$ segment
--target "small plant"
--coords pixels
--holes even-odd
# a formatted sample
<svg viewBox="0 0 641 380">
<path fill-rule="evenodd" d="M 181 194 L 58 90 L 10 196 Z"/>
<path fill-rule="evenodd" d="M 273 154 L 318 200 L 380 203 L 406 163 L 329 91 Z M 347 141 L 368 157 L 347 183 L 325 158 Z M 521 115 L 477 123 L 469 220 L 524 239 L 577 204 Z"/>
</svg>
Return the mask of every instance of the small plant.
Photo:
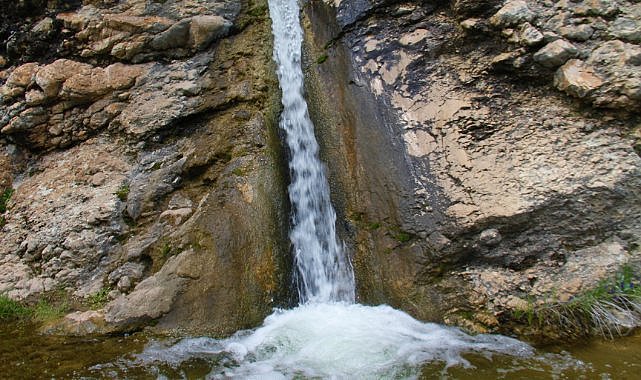
<svg viewBox="0 0 641 380">
<path fill-rule="evenodd" d="M 0 321 L 7 320 L 16 319 L 30 315 L 30 310 L 17 301 L 10 298 L 5 295 L 0 295 Z"/>
<path fill-rule="evenodd" d="M 316 63 L 320 65 L 321 64 L 325 62 L 328 58 L 328 56 L 327 54 L 323 54 L 317 58 Z"/>
<path fill-rule="evenodd" d="M 399 231 L 394 236 L 396 240 L 402 243 L 405 243 L 411 240 L 411 234 L 408 233 L 404 231 Z"/>
<path fill-rule="evenodd" d="M 172 251 L 172 247 L 169 243 L 165 243 L 161 246 L 160 251 L 160 255 L 161 253 L 162 257 L 166 258 L 170 256 Z"/>
<path fill-rule="evenodd" d="M 377 222 L 373 222 L 368 224 L 367 227 L 370 230 L 376 230 L 380 228 L 381 226 L 381 224 Z"/>
<path fill-rule="evenodd" d="M 0 195 L 0 214 L 2 214 L 6 212 L 7 208 L 7 204 L 14 192 L 14 189 L 10 188 L 6 188 Z"/>
<path fill-rule="evenodd" d="M 123 185 L 119 187 L 117 191 L 114 193 L 118 198 L 121 201 L 125 202 L 127 199 L 130 189 L 128 184 L 123 184 Z"/>
<path fill-rule="evenodd" d="M 238 167 L 234 169 L 233 168 L 232 173 L 237 176 L 242 177 L 246 176 L 246 174 L 245 170 L 241 167 Z"/>
<path fill-rule="evenodd" d="M 93 310 L 99 309 L 105 306 L 109 300 L 109 293 L 112 289 L 109 287 L 103 287 L 102 289 L 95 293 L 89 296 L 89 305 Z"/>
</svg>

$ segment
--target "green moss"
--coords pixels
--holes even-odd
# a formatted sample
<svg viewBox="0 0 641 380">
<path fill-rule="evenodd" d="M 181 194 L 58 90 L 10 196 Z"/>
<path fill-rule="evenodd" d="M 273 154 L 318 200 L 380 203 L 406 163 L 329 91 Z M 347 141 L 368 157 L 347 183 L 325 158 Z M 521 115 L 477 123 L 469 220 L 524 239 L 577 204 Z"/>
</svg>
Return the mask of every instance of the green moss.
<svg viewBox="0 0 641 380">
<path fill-rule="evenodd" d="M 0 295 L 0 321 L 2 321 L 14 319 L 18 319 L 29 315 L 31 311 L 26 307 L 17 301 L 11 299 L 5 295 Z"/>
<path fill-rule="evenodd" d="M 130 191 L 129 185 L 128 184 L 124 184 L 114 193 L 118 198 L 118 199 L 124 202 L 127 200 L 128 195 Z"/>
<path fill-rule="evenodd" d="M 320 65 L 321 64 L 325 62 L 328 58 L 328 56 L 327 54 L 323 54 L 317 58 L 316 63 Z"/>
<path fill-rule="evenodd" d="M 262 4 L 255 6 L 248 11 L 248 15 L 252 16 L 253 17 L 262 17 L 267 15 L 267 11 L 268 9 L 267 5 L 263 4 Z"/>
</svg>

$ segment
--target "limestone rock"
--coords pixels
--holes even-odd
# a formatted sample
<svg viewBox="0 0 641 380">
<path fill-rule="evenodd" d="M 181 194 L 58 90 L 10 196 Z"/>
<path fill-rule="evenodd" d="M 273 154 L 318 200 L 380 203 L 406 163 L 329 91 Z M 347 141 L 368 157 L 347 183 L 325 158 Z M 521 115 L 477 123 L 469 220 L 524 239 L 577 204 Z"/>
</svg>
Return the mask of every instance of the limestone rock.
<svg viewBox="0 0 641 380">
<path fill-rule="evenodd" d="M 194 254 L 193 251 L 185 251 L 177 256 L 171 257 L 159 272 L 139 283 L 130 294 L 121 296 L 106 306 L 105 311 L 105 319 L 108 324 L 122 331 L 132 330 L 138 328 L 154 319 L 158 318 L 169 312 L 176 299 L 183 290 L 183 288 L 189 277 L 185 277 L 184 271 L 189 261 Z"/>
<path fill-rule="evenodd" d="M 491 25 L 498 27 L 506 27 L 513 26 L 525 21 L 529 22 L 534 19 L 535 15 L 530 9 L 525 1 L 521 0 L 514 0 L 507 3 L 495 14 L 489 19 Z"/>
<path fill-rule="evenodd" d="M 568 60 L 577 56 L 578 52 L 577 48 L 569 42 L 560 39 L 549 43 L 534 54 L 534 60 L 544 66 L 551 68 L 559 66 L 563 64 Z"/>
<path fill-rule="evenodd" d="M 594 72 L 593 68 L 587 65 L 582 60 L 572 59 L 558 69 L 554 79 L 554 84 L 559 90 L 564 91 L 573 96 L 583 98 L 587 96 L 598 89 L 605 82 Z"/>
<path fill-rule="evenodd" d="M 559 30 L 562 36 L 568 39 L 578 41 L 587 41 L 592 36 L 594 32 L 594 28 L 587 24 L 581 24 L 579 25 L 575 25 L 563 27 L 562 26 Z"/>
<path fill-rule="evenodd" d="M 526 22 L 521 27 L 519 34 L 519 39 L 521 43 L 527 46 L 534 46 L 542 43 L 544 39 L 543 34 L 537 29 L 530 24 Z"/>
<path fill-rule="evenodd" d="M 47 324 L 42 329 L 43 334 L 69 335 L 74 336 L 82 336 L 94 334 L 106 334 L 112 331 L 108 326 L 106 326 L 104 313 L 100 311 L 89 310 L 84 312 L 77 311 L 66 315 L 62 320 Z"/>
<path fill-rule="evenodd" d="M 231 23 L 220 16 L 212 16 L 204 15 L 202 16 L 198 16 L 192 17 L 189 32 L 189 42 L 192 47 L 199 50 L 205 47 L 218 38 L 222 37 L 227 34 L 231 26 Z"/>
<path fill-rule="evenodd" d="M 50 64 L 45 66 L 38 71 L 35 77 L 35 81 L 42 90 L 47 98 L 51 98 L 57 96 L 62 84 L 69 78 L 75 75 L 90 75 L 92 67 L 91 65 L 66 59 L 59 59 Z"/>
</svg>

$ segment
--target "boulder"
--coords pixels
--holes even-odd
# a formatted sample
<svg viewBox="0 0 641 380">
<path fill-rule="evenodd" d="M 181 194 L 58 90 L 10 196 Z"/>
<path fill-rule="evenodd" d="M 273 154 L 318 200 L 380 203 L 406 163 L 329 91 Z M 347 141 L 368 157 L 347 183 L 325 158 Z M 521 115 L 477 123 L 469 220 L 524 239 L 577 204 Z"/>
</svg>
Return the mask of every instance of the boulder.
<svg viewBox="0 0 641 380">
<path fill-rule="evenodd" d="M 543 34 L 536 28 L 531 25 L 530 23 L 526 22 L 521 27 L 519 34 L 519 40 L 523 45 L 528 46 L 533 46 L 541 44 L 543 42 L 544 38 Z"/>
<path fill-rule="evenodd" d="M 50 64 L 45 66 L 38 71 L 35 77 L 35 81 L 42 90 L 47 98 L 51 98 L 57 96 L 62 84 L 69 78 L 75 75 L 89 75 L 91 71 L 92 67 L 91 65 L 66 59 L 59 59 Z"/>
<path fill-rule="evenodd" d="M 495 14 L 490 19 L 490 24 L 496 27 L 507 27 L 516 25 L 522 22 L 529 22 L 534 19 L 535 15 L 530 9 L 525 1 L 519 0 L 511 1 L 506 4 Z"/>
<path fill-rule="evenodd" d="M 535 53 L 533 57 L 535 61 L 546 67 L 553 68 L 564 64 L 568 60 L 577 56 L 578 50 L 576 47 L 567 41 L 560 39 L 550 43 Z"/>
<path fill-rule="evenodd" d="M 221 16 L 204 15 L 202 16 L 198 16 L 192 17 L 189 32 L 189 42 L 192 47 L 198 50 L 204 48 L 216 39 L 220 38 L 226 35 L 231 27 L 231 23 Z"/>
<path fill-rule="evenodd" d="M 604 81 L 595 73 L 593 68 L 582 61 L 577 59 L 570 60 L 557 70 L 554 79 L 554 84 L 558 89 L 576 97 L 584 98 L 596 90 L 603 85 Z"/>
</svg>

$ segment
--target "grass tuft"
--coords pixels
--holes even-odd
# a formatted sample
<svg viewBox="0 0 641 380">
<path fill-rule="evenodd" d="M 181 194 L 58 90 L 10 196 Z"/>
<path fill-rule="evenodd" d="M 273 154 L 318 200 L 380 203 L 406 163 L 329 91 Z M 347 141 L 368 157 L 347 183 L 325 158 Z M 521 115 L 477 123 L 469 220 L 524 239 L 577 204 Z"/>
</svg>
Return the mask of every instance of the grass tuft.
<svg viewBox="0 0 641 380">
<path fill-rule="evenodd" d="M 105 287 L 97 292 L 90 295 L 88 301 L 91 309 L 96 310 L 101 308 L 105 306 L 109 301 L 109 293 L 112 289 L 109 287 Z"/>
<path fill-rule="evenodd" d="M 596 287 L 580 294 L 566 302 L 552 302 L 535 306 L 530 300 L 526 309 L 513 311 L 512 315 L 515 319 L 526 323 L 530 326 L 545 329 L 551 328 L 573 336 L 592 335 L 599 335 L 606 338 L 611 338 L 624 335 L 634 328 L 641 326 L 641 276 L 630 266 L 625 265 L 613 278 L 602 280 Z"/>
<path fill-rule="evenodd" d="M 21 318 L 29 315 L 31 311 L 20 303 L 10 298 L 5 295 L 0 295 L 0 321 L 11 320 Z"/>
<path fill-rule="evenodd" d="M 124 184 L 114 193 L 118 198 L 119 200 L 125 202 L 127 199 L 130 189 L 128 184 Z"/>
</svg>

